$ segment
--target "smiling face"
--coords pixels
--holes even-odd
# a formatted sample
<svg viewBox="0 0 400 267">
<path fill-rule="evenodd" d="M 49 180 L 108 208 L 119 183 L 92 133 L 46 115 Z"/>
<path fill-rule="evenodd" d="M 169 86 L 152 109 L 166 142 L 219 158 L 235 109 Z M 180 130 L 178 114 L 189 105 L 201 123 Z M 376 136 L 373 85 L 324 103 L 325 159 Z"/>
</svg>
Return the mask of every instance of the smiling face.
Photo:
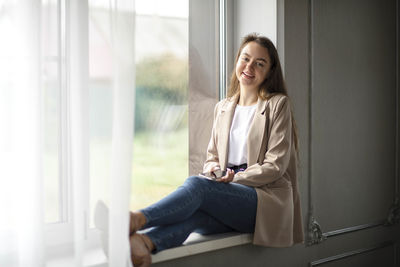
<svg viewBox="0 0 400 267">
<path fill-rule="evenodd" d="M 238 59 L 236 66 L 236 76 L 239 81 L 241 89 L 252 90 L 257 90 L 264 81 L 269 71 L 270 67 L 270 59 L 268 51 L 265 47 L 261 46 L 255 42 L 250 42 L 244 46 Z"/>
</svg>

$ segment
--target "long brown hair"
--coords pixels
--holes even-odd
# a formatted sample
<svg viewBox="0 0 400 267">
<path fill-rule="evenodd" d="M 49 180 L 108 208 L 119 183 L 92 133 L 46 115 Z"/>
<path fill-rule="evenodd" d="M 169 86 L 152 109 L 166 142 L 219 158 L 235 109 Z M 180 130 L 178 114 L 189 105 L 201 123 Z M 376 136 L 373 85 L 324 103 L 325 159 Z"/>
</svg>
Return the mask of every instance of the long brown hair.
<svg viewBox="0 0 400 267">
<path fill-rule="evenodd" d="M 236 65 L 243 49 L 249 42 L 254 42 L 267 49 L 270 59 L 270 68 L 266 78 L 259 87 L 258 91 L 258 95 L 261 99 L 266 100 L 277 94 L 281 94 L 289 97 L 287 91 L 286 86 L 284 80 L 278 53 L 274 45 L 269 38 L 259 35 L 255 33 L 251 33 L 244 37 L 241 44 L 236 56 L 234 69 L 232 73 L 229 87 L 228 92 L 228 97 L 236 96 L 235 95 L 240 93 L 240 86 L 239 81 L 236 75 Z M 298 156 L 299 156 L 298 139 L 297 126 L 293 114 L 293 110 L 291 107 L 291 114 L 292 126 L 294 137 L 295 148 Z"/>
</svg>

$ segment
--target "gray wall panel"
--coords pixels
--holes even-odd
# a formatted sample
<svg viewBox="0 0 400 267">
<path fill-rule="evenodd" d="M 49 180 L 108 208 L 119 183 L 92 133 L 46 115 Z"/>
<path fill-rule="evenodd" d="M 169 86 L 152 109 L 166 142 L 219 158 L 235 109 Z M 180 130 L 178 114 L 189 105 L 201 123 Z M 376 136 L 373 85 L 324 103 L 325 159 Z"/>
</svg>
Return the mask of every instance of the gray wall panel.
<svg viewBox="0 0 400 267">
<path fill-rule="evenodd" d="M 315 213 L 325 231 L 333 230 L 384 219 L 393 200 L 393 182 L 395 178 L 396 102 L 396 23 L 396 0 L 386 1 L 384 6 L 378 1 L 341 0 L 337 1 L 327 0 L 313 0 L 312 5 L 311 45 L 312 51 L 312 173 L 315 200 Z"/>
<path fill-rule="evenodd" d="M 340 257 L 337 259 L 333 259 L 330 261 L 320 264 L 311 264 L 311 266 L 332 267 L 358 267 L 356 266 L 363 267 L 375 267 L 379 266 L 386 267 L 395 267 L 395 259 L 394 257 L 395 247 L 394 245 L 388 246 L 374 250 L 363 253 L 353 255 L 349 255 L 345 252 L 342 254 L 335 255 L 331 258 Z"/>
<path fill-rule="evenodd" d="M 304 224 L 306 227 L 306 222 L 309 200 L 309 187 L 308 179 L 310 175 L 309 168 L 309 155 L 308 151 L 309 143 L 309 112 L 308 108 L 309 104 L 309 66 L 308 61 L 309 57 L 308 44 L 309 37 L 308 32 L 308 0 L 303 0 L 299 1 L 285 1 L 285 53 L 285 79 L 289 96 L 291 96 L 294 115 L 297 125 L 300 149 L 299 166 L 299 184 Z M 296 29 L 292 28 L 292 25 L 296 25 Z M 286 28 L 289 26 L 289 30 Z"/>
</svg>

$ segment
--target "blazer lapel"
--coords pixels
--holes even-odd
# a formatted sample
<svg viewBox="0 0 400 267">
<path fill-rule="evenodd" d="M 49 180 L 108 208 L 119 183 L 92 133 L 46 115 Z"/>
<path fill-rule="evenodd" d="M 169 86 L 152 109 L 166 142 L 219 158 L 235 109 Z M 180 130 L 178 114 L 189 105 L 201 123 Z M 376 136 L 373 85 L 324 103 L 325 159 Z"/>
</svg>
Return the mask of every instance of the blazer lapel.
<svg viewBox="0 0 400 267">
<path fill-rule="evenodd" d="M 215 126 L 219 129 L 219 134 L 218 149 L 220 156 L 219 162 L 222 170 L 226 170 L 227 167 L 229 143 L 229 138 L 231 125 L 233 118 L 238 99 L 238 96 L 235 96 L 230 99 L 226 103 L 221 109 L 220 119 L 218 121 L 219 125 Z"/>
<path fill-rule="evenodd" d="M 260 161 L 260 155 L 262 151 L 262 147 L 266 141 L 265 132 L 268 128 L 269 116 L 269 100 L 261 100 L 259 97 L 257 107 L 254 118 L 249 130 L 247 140 L 247 161 L 248 166 L 252 165 Z"/>
</svg>

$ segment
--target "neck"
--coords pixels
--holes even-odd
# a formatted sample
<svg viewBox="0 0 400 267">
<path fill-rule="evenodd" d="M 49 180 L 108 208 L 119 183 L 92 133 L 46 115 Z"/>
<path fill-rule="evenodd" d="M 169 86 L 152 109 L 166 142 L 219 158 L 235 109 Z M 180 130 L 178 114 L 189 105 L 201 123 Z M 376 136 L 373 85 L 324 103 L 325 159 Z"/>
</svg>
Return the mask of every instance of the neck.
<svg viewBox="0 0 400 267">
<path fill-rule="evenodd" d="M 258 99 L 258 95 L 256 90 L 246 90 L 240 89 L 240 96 L 238 104 L 241 106 L 249 106 L 254 105 L 257 103 Z"/>
</svg>

